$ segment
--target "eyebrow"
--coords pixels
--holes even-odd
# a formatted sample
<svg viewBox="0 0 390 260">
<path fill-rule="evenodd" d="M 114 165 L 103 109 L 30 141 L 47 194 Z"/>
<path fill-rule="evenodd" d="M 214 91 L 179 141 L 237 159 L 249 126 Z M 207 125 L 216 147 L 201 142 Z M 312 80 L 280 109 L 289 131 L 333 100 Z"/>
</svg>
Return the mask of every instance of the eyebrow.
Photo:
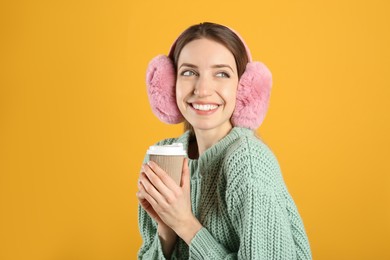
<svg viewBox="0 0 390 260">
<path fill-rule="evenodd" d="M 231 66 L 230 66 L 226 64 L 216 64 L 210 67 L 215 68 L 229 68 L 233 73 L 234 71 Z M 179 69 L 184 66 L 186 67 L 195 68 L 195 69 L 199 67 L 195 65 L 190 63 L 183 63 L 179 68 Z"/>
</svg>

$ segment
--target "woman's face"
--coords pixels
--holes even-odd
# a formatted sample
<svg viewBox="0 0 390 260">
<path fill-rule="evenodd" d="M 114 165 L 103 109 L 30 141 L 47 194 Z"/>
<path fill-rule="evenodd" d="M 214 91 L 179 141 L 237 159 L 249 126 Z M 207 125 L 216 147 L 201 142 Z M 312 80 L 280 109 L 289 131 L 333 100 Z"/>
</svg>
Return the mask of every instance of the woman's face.
<svg viewBox="0 0 390 260">
<path fill-rule="evenodd" d="M 219 133 L 227 133 L 232 127 L 230 120 L 236 104 L 236 96 L 238 80 L 237 68 L 233 54 L 223 45 L 215 41 L 203 38 L 192 41 L 183 47 L 178 60 L 177 65 L 176 99 L 178 107 L 184 117 L 193 127 L 195 131 L 200 130 L 208 130 L 219 131 Z"/>
</svg>

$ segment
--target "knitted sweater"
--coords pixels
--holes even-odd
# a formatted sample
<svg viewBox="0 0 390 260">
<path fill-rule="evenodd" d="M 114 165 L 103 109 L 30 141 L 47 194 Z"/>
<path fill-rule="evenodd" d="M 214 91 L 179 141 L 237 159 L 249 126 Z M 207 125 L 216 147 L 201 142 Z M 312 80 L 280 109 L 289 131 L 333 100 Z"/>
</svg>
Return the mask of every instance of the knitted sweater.
<svg viewBox="0 0 390 260">
<path fill-rule="evenodd" d="M 206 151 L 196 160 L 189 159 L 189 167 L 191 175 L 191 200 L 193 213 L 204 227 L 194 237 L 189 246 L 179 237 L 172 254 L 172 259 L 279 259 L 283 260 L 296 259 L 311 259 L 311 251 L 301 218 L 283 180 L 277 160 L 269 148 L 248 129 L 235 127 L 230 133 Z M 165 259 L 157 232 L 157 225 L 141 207 L 139 207 L 139 227 L 144 241 L 138 253 L 138 259 Z M 167 139 L 157 143 L 161 145 L 181 142 L 188 150 L 189 132 L 176 139 Z M 149 160 L 146 155 L 145 161 Z"/>
</svg>

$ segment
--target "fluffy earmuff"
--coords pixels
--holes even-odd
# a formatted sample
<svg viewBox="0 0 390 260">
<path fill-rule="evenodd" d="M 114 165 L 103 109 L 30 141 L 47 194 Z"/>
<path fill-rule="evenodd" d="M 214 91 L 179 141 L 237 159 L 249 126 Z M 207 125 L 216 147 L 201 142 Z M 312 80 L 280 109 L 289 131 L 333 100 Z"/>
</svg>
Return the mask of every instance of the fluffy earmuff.
<svg viewBox="0 0 390 260">
<path fill-rule="evenodd" d="M 272 76 L 270 71 L 263 63 L 251 61 L 250 51 L 241 37 L 235 32 L 244 44 L 246 48 L 250 62 L 247 64 L 246 69 L 239 81 L 237 92 L 236 106 L 231 119 L 232 125 L 252 129 L 256 129 L 260 126 L 264 119 L 268 108 L 272 83 Z M 175 84 L 176 86 L 176 71 L 172 60 L 168 56 L 160 55 L 153 59 L 149 64 L 147 70 L 146 82 L 147 86 L 147 92 L 153 113 L 162 121 L 169 124 L 175 124 L 185 121 L 177 106 Z M 174 48 L 175 44 L 171 47 Z"/>
<path fill-rule="evenodd" d="M 175 89 L 176 81 L 175 70 L 173 62 L 170 58 L 164 55 L 160 55 L 151 60 L 148 66 L 146 75 L 147 91 L 153 113 L 162 121 L 169 124 L 176 124 L 182 122 L 184 119 L 177 106 Z"/>
<path fill-rule="evenodd" d="M 233 125 L 244 127 L 251 129 L 255 129 L 259 127 L 263 121 L 268 108 L 272 83 L 272 75 L 268 68 L 262 62 L 249 62 L 246 66 L 245 72 L 244 72 L 239 81 L 236 100 L 236 105 L 231 120 Z"/>
</svg>

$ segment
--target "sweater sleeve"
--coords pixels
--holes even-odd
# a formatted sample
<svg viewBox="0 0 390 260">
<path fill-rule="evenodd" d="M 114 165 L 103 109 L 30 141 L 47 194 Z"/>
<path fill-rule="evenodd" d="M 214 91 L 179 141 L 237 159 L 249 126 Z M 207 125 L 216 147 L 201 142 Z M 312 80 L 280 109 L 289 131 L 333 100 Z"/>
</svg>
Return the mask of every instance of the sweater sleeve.
<svg viewBox="0 0 390 260">
<path fill-rule="evenodd" d="M 291 227 L 285 211 L 281 206 L 272 190 L 265 189 L 255 182 L 247 183 L 245 187 L 234 196 L 234 209 L 232 212 L 232 217 L 235 228 L 239 234 L 240 240 L 240 245 L 238 255 L 238 259 L 281 259 L 279 260 L 297 259 L 294 241 L 291 230 Z"/>
<path fill-rule="evenodd" d="M 189 259 L 200 259 L 198 260 L 207 259 L 216 259 L 214 260 L 223 259 L 237 259 L 237 253 L 233 252 L 228 252 L 225 247 L 216 240 L 204 226 L 195 236 L 192 240 L 189 249 Z"/>
<path fill-rule="evenodd" d="M 240 244 L 237 257 L 241 259 L 278 259 L 282 260 L 297 259 L 307 260 L 311 259 L 311 253 L 308 241 L 303 224 L 295 204 L 286 187 L 281 174 L 279 165 L 276 158 L 266 145 L 263 144 L 259 145 L 253 145 L 243 146 L 234 153 L 236 159 L 231 161 L 235 163 L 229 165 L 232 172 L 235 172 L 235 176 L 231 176 L 226 195 L 227 201 L 227 205 L 233 225 L 240 238 Z"/>
</svg>

